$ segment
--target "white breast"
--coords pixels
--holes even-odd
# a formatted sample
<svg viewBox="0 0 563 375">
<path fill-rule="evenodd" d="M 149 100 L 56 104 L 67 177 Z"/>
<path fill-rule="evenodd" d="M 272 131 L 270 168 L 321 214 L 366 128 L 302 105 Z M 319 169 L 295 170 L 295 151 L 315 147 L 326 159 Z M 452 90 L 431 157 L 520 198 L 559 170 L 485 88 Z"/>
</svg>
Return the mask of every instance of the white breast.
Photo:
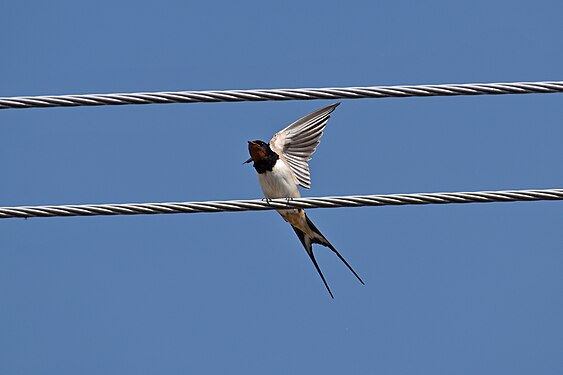
<svg viewBox="0 0 563 375">
<path fill-rule="evenodd" d="M 273 199 L 278 198 L 296 198 L 300 197 L 300 193 L 294 181 L 292 173 L 288 166 L 279 158 L 271 171 L 267 171 L 261 174 L 258 174 L 259 181 L 265 198 Z"/>
</svg>

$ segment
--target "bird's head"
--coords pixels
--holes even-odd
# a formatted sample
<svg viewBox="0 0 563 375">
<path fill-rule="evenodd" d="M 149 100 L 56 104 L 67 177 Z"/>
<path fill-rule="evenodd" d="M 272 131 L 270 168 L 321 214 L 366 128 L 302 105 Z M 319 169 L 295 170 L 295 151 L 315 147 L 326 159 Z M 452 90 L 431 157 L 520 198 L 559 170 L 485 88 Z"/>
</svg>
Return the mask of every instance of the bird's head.
<svg viewBox="0 0 563 375">
<path fill-rule="evenodd" d="M 250 155 L 251 157 L 244 163 L 250 163 L 251 161 L 258 162 L 266 159 L 271 152 L 272 152 L 268 144 L 260 140 L 255 140 L 251 141 L 248 141 L 248 146 Z"/>
</svg>

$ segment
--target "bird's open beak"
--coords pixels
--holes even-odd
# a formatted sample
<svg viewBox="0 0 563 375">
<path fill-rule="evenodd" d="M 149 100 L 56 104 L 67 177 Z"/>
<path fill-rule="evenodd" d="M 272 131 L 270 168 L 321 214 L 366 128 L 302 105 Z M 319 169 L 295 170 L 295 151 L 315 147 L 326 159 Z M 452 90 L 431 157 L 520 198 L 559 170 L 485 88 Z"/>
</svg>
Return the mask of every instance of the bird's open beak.
<svg viewBox="0 0 563 375">
<path fill-rule="evenodd" d="M 252 158 L 250 158 L 243 163 L 244 164 L 246 164 L 252 162 Z M 248 141 L 249 146 L 250 144 L 254 144 L 254 141 Z"/>
</svg>

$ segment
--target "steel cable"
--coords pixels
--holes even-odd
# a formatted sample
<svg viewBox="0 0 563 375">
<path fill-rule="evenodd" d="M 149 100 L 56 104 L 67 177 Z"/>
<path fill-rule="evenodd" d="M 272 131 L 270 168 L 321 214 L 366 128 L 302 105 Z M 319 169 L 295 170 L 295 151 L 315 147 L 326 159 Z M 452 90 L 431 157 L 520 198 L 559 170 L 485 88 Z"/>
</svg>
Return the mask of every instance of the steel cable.
<svg viewBox="0 0 563 375">
<path fill-rule="evenodd" d="M 563 189 L 547 189 L 545 190 L 519 190 L 464 192 L 440 193 L 393 194 L 383 195 L 336 196 L 309 198 L 262 200 L 243 200 L 190 202 L 110 204 L 39 206 L 0 207 L 0 218 L 19 218 L 42 217 L 115 215 L 161 214 L 252 211 L 297 208 L 311 209 L 316 208 L 356 207 L 371 206 L 444 204 L 457 203 L 502 202 L 552 200 L 563 200 Z"/>
<path fill-rule="evenodd" d="M 427 85 L 354 87 L 329 88 L 267 89 L 244 90 L 195 91 L 100 94 L 41 96 L 0 97 L 0 109 L 21 108 L 89 106 L 143 104 L 218 102 L 271 101 L 330 99 L 345 99 L 434 96 L 487 95 L 540 93 L 550 93 L 563 92 L 563 81 L 549 81 L 545 82 L 488 83 L 474 84 L 449 84 Z"/>
</svg>

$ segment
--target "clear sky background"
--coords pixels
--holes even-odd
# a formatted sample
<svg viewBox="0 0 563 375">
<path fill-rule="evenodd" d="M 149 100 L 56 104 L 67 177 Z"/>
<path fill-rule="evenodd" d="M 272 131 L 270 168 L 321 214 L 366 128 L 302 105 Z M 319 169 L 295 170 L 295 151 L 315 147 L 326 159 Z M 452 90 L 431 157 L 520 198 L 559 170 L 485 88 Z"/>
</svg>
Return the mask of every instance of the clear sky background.
<svg viewBox="0 0 563 375">
<path fill-rule="evenodd" d="M 309 216 L 367 282 L 362 287 L 330 251 L 318 246 L 316 256 L 337 298 L 331 300 L 293 231 L 275 212 L 66 218 L 10 219 L 0 221 L 0 374 L 105 374 L 268 373 L 495 374 L 563 374 L 563 202 L 505 203 L 310 210 Z M 562 1 L 472 1 L 266 2 L 12 1 L 1 4 L 0 96 L 224 89 L 277 88 L 563 80 Z M 0 206 L 99 203 L 154 202 L 261 198 L 261 193 L 253 167 L 240 165 L 247 157 L 247 139 L 266 139 L 298 117 L 335 101 L 283 102 L 199 104 L 0 110 Z M 312 188 L 304 196 L 548 188 L 563 188 L 563 94 L 465 97 L 344 100 L 331 119 L 311 164 Z"/>
</svg>

